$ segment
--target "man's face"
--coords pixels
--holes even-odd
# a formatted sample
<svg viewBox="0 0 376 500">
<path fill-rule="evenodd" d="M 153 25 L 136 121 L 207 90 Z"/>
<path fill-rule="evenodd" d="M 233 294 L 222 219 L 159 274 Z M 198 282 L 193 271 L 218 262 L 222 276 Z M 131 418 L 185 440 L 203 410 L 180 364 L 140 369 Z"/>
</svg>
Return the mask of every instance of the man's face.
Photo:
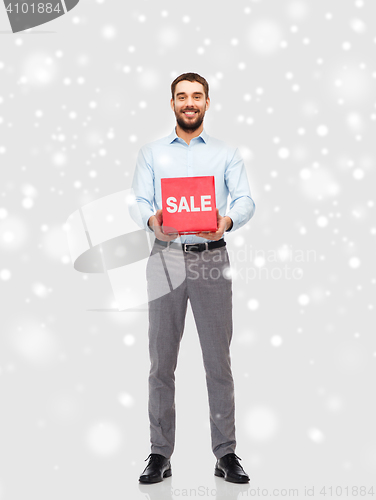
<svg viewBox="0 0 376 500">
<path fill-rule="evenodd" d="M 210 99 L 205 99 L 205 94 L 203 86 L 198 82 L 192 82 L 184 80 L 180 82 L 176 85 L 174 99 L 171 99 L 171 106 L 175 114 L 178 125 L 185 131 L 193 131 L 200 127 L 203 121 L 206 111 L 209 107 L 210 103 Z"/>
</svg>

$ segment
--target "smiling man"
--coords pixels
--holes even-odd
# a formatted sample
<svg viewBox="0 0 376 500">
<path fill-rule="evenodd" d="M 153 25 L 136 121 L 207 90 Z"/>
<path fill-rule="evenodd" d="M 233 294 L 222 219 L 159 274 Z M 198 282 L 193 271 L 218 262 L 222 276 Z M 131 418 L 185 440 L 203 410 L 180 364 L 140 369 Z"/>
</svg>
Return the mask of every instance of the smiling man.
<svg viewBox="0 0 376 500">
<path fill-rule="evenodd" d="M 171 106 L 175 114 L 177 123 L 177 133 L 189 144 L 193 135 L 200 129 L 200 133 L 203 129 L 203 123 L 205 112 L 209 109 L 210 103 L 209 97 L 205 94 L 203 86 L 201 83 L 194 81 L 186 81 L 182 80 L 176 84 L 178 92 L 175 90 L 176 94 L 174 98 L 171 99 Z"/>
<path fill-rule="evenodd" d="M 192 308 L 202 351 L 208 391 L 212 450 L 217 460 L 214 473 L 228 481 L 242 483 L 250 481 L 236 456 L 234 386 L 231 368 L 230 349 L 232 334 L 232 282 L 229 271 L 230 264 L 224 237 L 224 232 L 234 232 L 248 222 L 255 212 L 255 204 L 252 198 L 244 164 L 238 150 L 208 135 L 203 126 L 204 116 L 210 105 L 208 81 L 196 73 L 184 73 L 171 83 L 171 106 L 176 118 L 176 125 L 169 136 L 145 145 L 139 150 L 132 186 L 139 214 L 131 216 L 147 231 L 154 231 L 156 237 L 148 262 L 146 272 L 149 301 L 149 351 L 151 364 L 149 376 L 149 412 L 151 451 L 148 464 L 138 480 L 143 483 L 159 482 L 172 475 L 170 459 L 174 449 L 175 437 L 175 373 L 180 343 L 183 333 L 188 299 Z M 165 234 L 163 230 L 163 216 L 161 194 L 161 178 L 214 176 L 217 212 L 217 230 L 213 232 L 201 232 L 189 235 Z M 174 277 L 171 273 L 183 262 L 185 280 L 173 289 Z M 169 282 L 170 291 L 161 294 L 162 282 Z M 228 195 L 232 199 L 227 211 Z M 158 252 L 160 259 L 152 259 Z"/>
</svg>

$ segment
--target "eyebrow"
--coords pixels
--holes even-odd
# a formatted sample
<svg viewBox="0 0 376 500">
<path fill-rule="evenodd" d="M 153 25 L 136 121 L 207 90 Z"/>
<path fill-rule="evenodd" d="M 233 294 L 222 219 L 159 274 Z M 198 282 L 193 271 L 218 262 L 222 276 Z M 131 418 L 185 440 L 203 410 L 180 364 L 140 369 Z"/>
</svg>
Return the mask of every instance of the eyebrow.
<svg viewBox="0 0 376 500">
<path fill-rule="evenodd" d="M 184 92 L 179 92 L 181 93 L 177 93 L 176 96 L 182 95 L 186 95 L 186 93 Z M 205 95 L 201 92 L 193 92 L 193 96 L 194 94 L 201 95 Z"/>
</svg>

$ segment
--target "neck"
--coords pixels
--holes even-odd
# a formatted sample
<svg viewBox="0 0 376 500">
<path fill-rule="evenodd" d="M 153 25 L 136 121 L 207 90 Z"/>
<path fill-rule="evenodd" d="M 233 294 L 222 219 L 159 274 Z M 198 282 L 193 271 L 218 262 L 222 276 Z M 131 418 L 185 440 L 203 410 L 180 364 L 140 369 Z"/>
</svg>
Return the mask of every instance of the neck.
<svg viewBox="0 0 376 500">
<path fill-rule="evenodd" d="M 195 137 L 199 136 L 203 130 L 203 123 L 202 123 L 199 128 L 195 129 L 196 130 L 189 131 L 183 130 L 177 123 L 176 128 L 176 134 L 181 138 L 189 145 L 190 141 Z"/>
</svg>

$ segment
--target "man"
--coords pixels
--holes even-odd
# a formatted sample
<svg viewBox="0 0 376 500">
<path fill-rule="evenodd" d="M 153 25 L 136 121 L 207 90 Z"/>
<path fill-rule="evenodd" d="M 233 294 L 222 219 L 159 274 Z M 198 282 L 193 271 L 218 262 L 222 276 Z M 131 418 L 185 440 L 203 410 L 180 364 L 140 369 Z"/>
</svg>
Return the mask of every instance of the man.
<svg viewBox="0 0 376 500">
<path fill-rule="evenodd" d="M 143 483 L 155 483 L 172 474 L 170 461 L 175 441 L 175 371 L 180 343 L 183 333 L 188 298 L 192 307 L 204 360 L 209 401 L 212 449 L 216 458 L 215 475 L 232 482 L 248 482 L 249 478 L 241 466 L 235 453 L 234 390 L 229 349 L 232 336 L 232 281 L 226 272 L 230 265 L 224 237 L 225 232 L 233 232 L 250 220 L 255 210 L 255 204 L 251 197 L 244 163 L 237 150 L 206 134 L 203 127 L 204 116 L 210 105 L 208 81 L 196 73 L 184 73 L 171 83 L 171 106 L 176 118 L 176 126 L 169 136 L 144 145 L 139 151 L 132 185 L 138 213 L 131 216 L 147 231 L 154 231 L 156 239 L 147 264 L 147 274 L 149 325 L 149 349 L 151 365 L 149 377 L 149 412 L 151 451 L 148 464 L 138 480 Z M 217 232 L 201 232 L 191 235 L 166 234 L 163 229 L 163 216 L 161 196 L 161 178 L 215 175 L 217 218 Z M 185 273 L 183 282 L 173 288 L 174 281 L 182 264 Z M 161 290 L 163 281 L 171 286 L 166 294 Z M 231 197 L 230 209 L 226 215 L 227 201 L 229 193 Z"/>
</svg>

